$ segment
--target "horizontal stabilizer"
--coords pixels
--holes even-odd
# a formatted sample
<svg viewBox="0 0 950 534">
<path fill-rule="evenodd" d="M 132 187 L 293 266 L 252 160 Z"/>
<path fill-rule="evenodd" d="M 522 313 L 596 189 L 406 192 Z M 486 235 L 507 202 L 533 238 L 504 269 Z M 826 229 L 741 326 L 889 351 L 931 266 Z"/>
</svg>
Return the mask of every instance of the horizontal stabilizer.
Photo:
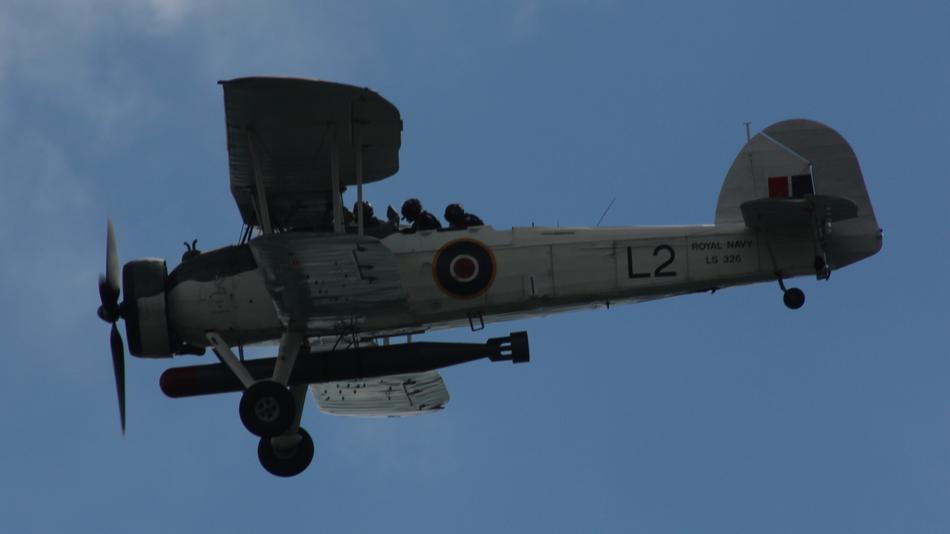
<svg viewBox="0 0 950 534">
<path fill-rule="evenodd" d="M 318 383 L 311 385 L 311 391 L 322 412 L 336 415 L 363 417 L 386 417 L 416 415 L 440 409 L 449 401 L 449 394 L 439 373 L 434 371 L 420 373 L 384 376 L 370 379 L 341 382 Z"/>
<path fill-rule="evenodd" d="M 796 234 L 806 231 L 810 232 L 816 224 L 835 222 L 856 218 L 859 211 L 855 203 L 850 200 L 841 197 L 814 195 L 807 195 L 801 198 L 764 198 L 743 202 L 740 207 L 746 226 L 755 229 L 780 234 Z"/>
</svg>

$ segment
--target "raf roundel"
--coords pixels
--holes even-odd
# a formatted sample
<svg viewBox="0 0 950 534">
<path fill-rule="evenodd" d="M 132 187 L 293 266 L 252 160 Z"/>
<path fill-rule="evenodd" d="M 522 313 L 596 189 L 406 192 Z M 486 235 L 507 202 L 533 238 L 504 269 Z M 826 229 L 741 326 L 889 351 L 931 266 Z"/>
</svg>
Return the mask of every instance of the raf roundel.
<svg viewBox="0 0 950 534">
<path fill-rule="evenodd" d="M 436 253 L 433 263 L 433 275 L 439 287 L 452 296 L 463 298 L 473 298 L 483 293 L 491 286 L 495 276 L 495 258 L 489 249 L 481 243 L 473 240 L 465 239 L 450 242 L 445 245 Z"/>
</svg>

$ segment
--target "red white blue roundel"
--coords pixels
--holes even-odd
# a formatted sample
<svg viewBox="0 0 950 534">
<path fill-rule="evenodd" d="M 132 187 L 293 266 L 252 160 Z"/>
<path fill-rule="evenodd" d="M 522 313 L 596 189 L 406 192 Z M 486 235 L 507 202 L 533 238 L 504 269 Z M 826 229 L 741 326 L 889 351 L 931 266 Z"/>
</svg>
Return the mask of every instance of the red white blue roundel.
<svg viewBox="0 0 950 534">
<path fill-rule="evenodd" d="M 436 281 L 441 288 L 450 295 L 463 298 L 468 298 L 480 295 L 490 287 L 495 277 L 495 260 L 493 254 L 485 245 L 473 240 L 464 239 L 451 242 L 442 247 L 436 254 L 433 263 L 433 273 Z"/>
</svg>

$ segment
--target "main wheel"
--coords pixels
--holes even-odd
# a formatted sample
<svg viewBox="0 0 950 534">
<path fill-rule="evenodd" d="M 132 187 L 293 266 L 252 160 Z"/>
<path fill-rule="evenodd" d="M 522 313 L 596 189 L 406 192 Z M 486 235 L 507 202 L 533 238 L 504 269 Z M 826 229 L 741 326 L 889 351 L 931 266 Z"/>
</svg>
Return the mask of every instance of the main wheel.
<svg viewBox="0 0 950 534">
<path fill-rule="evenodd" d="M 303 428 L 299 428 L 298 432 L 301 439 L 296 445 L 287 449 L 275 449 L 269 437 L 261 437 L 258 448 L 258 454 L 261 465 L 271 474 L 282 477 L 291 477 L 299 474 L 307 468 L 313 459 L 315 449 L 313 440 Z"/>
<path fill-rule="evenodd" d="M 294 398 L 287 388 L 273 381 L 262 381 L 254 384 L 244 392 L 240 401 L 239 412 L 242 421 L 245 426 L 252 434 L 268 438 L 282 434 L 288 430 L 295 420 L 297 409 L 296 403 Z"/>
<path fill-rule="evenodd" d="M 795 310 L 801 308 L 805 301 L 805 295 L 803 291 L 797 288 L 790 288 L 784 292 L 783 299 L 785 305 L 790 309 Z"/>
</svg>

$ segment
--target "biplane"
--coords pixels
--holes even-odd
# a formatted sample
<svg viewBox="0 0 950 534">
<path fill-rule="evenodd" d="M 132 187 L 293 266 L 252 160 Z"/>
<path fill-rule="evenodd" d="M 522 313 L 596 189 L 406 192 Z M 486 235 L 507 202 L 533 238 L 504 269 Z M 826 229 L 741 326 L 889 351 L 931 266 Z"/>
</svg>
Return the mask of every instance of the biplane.
<svg viewBox="0 0 950 534">
<path fill-rule="evenodd" d="M 322 412 L 348 416 L 399 416 L 423 414 L 443 408 L 449 399 L 439 368 L 475 360 L 528 362 L 529 348 L 525 331 L 479 343 L 418 342 L 411 337 L 433 329 L 468 327 L 475 332 L 488 323 L 578 309 L 644 301 L 761 282 L 777 282 L 787 308 L 801 308 L 805 293 L 784 283 L 797 275 L 828 279 L 833 271 L 877 253 L 883 241 L 854 151 L 838 132 L 808 119 L 775 123 L 747 140 L 722 183 L 713 225 L 607 228 L 521 227 L 500 230 L 487 225 L 451 230 L 410 231 L 395 220 L 367 225 L 358 203 L 354 223 L 347 219 L 341 195 L 352 187 L 361 202 L 364 186 L 397 174 L 403 122 L 397 107 L 370 89 L 310 79 L 252 77 L 223 81 L 230 187 L 245 227 L 238 244 L 201 252 L 192 243 L 174 270 L 161 258 L 131 260 L 120 269 L 113 224 L 108 222 L 106 274 L 100 278 L 100 317 L 111 325 L 111 345 L 122 428 L 125 432 L 124 343 L 116 323 L 123 318 L 129 352 L 136 357 L 161 358 L 212 351 L 218 363 L 168 368 L 160 378 L 161 391 L 173 398 L 241 391 L 238 413 L 247 430 L 259 437 L 258 458 L 265 469 L 278 477 L 300 474 L 312 461 L 315 444 L 300 424 L 308 388 Z M 275 357 L 244 358 L 244 346 L 278 345 Z"/>
</svg>

